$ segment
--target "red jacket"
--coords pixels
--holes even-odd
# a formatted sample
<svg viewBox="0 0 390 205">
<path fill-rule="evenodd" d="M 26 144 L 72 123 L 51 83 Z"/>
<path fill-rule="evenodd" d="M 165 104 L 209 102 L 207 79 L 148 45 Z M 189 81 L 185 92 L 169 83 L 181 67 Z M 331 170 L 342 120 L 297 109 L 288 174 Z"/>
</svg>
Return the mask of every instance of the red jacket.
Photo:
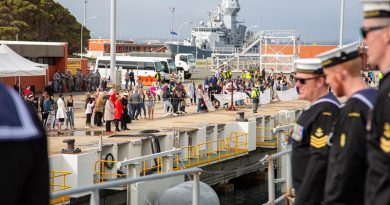
<svg viewBox="0 0 390 205">
<path fill-rule="evenodd" d="M 123 110 L 123 106 L 120 100 L 116 100 L 114 104 L 115 108 L 115 119 L 120 120 L 122 115 Z"/>
</svg>

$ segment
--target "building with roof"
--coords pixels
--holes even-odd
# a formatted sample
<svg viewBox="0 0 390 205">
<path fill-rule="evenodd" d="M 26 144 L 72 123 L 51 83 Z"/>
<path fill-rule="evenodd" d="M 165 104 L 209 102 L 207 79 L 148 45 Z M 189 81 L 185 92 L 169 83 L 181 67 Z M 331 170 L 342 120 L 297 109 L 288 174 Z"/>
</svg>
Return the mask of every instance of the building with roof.
<svg viewBox="0 0 390 205">
<path fill-rule="evenodd" d="M 46 42 L 24 41 L 0 41 L 0 44 L 5 44 L 14 51 L 21 56 L 27 59 L 36 63 L 48 65 L 46 80 L 41 76 L 24 76 L 21 80 L 20 84 L 22 88 L 26 87 L 28 85 L 34 85 L 36 91 L 42 91 L 46 85 L 53 80 L 53 76 L 55 72 L 66 72 L 68 65 L 68 42 Z M 13 76 L 9 77 L 4 77 L 0 78 L 0 81 L 10 86 L 12 86 L 18 83 L 18 76 Z M 86 73 L 87 69 L 87 59 L 81 61 L 80 66 L 84 74 Z"/>
<path fill-rule="evenodd" d="M 124 40 L 126 41 L 119 40 L 121 41 L 117 41 L 116 48 L 116 52 L 119 53 L 141 52 L 165 52 L 166 48 L 164 44 L 156 42 L 150 43 L 137 43 L 131 40 Z M 88 52 L 87 56 L 94 57 L 105 55 L 110 53 L 110 40 L 108 39 L 90 39 L 88 42 Z"/>
</svg>

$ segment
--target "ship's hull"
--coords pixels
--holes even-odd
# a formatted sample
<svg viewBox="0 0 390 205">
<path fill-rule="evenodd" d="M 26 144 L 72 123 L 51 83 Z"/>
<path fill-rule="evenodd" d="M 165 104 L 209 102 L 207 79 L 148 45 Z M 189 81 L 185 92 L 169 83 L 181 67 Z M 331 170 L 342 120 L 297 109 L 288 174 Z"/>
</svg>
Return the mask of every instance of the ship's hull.
<svg viewBox="0 0 390 205">
<path fill-rule="evenodd" d="M 210 50 L 202 49 L 198 48 L 195 46 L 180 45 L 168 43 L 165 44 L 167 51 L 173 54 L 182 53 L 190 53 L 194 54 L 195 57 L 195 54 L 197 58 L 206 58 L 211 57 L 212 51 Z"/>
</svg>

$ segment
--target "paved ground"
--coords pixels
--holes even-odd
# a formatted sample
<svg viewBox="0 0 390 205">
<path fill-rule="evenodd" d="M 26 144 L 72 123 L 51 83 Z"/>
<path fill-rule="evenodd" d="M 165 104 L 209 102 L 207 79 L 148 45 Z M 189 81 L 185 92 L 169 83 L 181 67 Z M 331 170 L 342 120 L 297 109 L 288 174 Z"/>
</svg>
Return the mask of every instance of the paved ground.
<svg viewBox="0 0 390 205">
<path fill-rule="evenodd" d="M 177 116 L 173 116 L 163 117 L 162 103 L 156 104 L 155 113 L 155 118 L 152 120 L 143 118 L 128 124 L 128 128 L 132 130 L 112 133 L 111 135 L 123 134 L 135 136 L 139 136 L 139 132 L 146 129 L 155 129 L 163 131 L 186 129 L 193 129 L 205 124 L 224 124 L 235 121 L 236 115 L 238 111 L 244 111 L 247 118 L 253 118 L 254 116 L 250 107 L 247 106 L 239 107 L 237 111 L 226 111 L 224 108 L 213 112 L 203 113 L 196 113 L 197 105 L 190 105 L 189 100 L 187 100 L 186 114 Z M 67 147 L 62 141 L 65 139 L 76 139 L 76 147 L 83 149 L 93 147 L 97 145 L 99 135 L 103 135 L 104 143 L 108 143 L 111 141 L 127 141 L 139 138 L 138 137 L 126 138 L 110 138 L 105 132 L 105 127 L 95 127 L 85 128 L 85 116 L 83 107 L 84 103 L 82 99 L 85 98 L 80 94 L 75 94 L 75 102 L 76 106 L 75 119 L 75 131 L 64 131 L 65 135 L 57 135 L 56 131 L 49 132 L 49 153 L 50 155 L 59 153 L 61 149 Z M 307 103 L 303 101 L 291 101 L 289 102 L 276 102 L 266 105 L 260 107 L 257 115 L 272 115 L 281 110 L 286 110 L 306 107 Z"/>
<path fill-rule="evenodd" d="M 156 104 L 155 109 L 154 119 L 145 119 L 142 114 L 142 119 L 128 124 L 129 131 L 124 131 L 113 133 L 113 135 L 122 134 L 137 136 L 139 136 L 139 132 L 146 129 L 156 129 L 162 131 L 185 129 L 193 129 L 202 124 L 222 124 L 234 121 L 237 116 L 235 111 L 218 110 L 213 112 L 203 113 L 196 113 L 197 107 L 196 105 L 191 105 L 189 99 L 187 100 L 186 114 L 179 116 L 172 116 L 164 117 L 163 115 L 162 102 Z M 49 155 L 58 154 L 66 145 L 61 141 L 72 138 L 76 140 L 76 147 L 83 149 L 94 147 L 97 145 L 99 135 L 103 135 L 103 139 L 104 143 L 109 143 L 112 141 L 127 141 L 139 138 L 140 137 L 124 138 L 110 138 L 105 132 L 105 127 L 94 127 L 86 128 L 85 126 L 84 93 L 71 93 L 74 95 L 75 103 L 75 131 L 64 131 L 66 134 L 58 136 L 57 131 L 48 132 L 49 150 Z M 303 101 L 292 101 L 290 102 L 276 102 L 266 105 L 260 107 L 257 115 L 274 114 L 281 110 L 285 110 L 304 107 L 308 104 Z M 210 77 L 211 73 L 204 68 L 200 68 L 198 73 L 194 74 L 191 79 L 194 79 L 198 83 L 202 83 L 205 76 Z M 248 118 L 254 117 L 251 111 L 250 105 L 245 107 L 239 107 L 238 110 L 245 112 Z M 190 80 L 185 80 L 185 88 L 188 89 L 188 84 Z M 112 130 L 114 130 L 114 125 L 112 125 Z"/>
</svg>

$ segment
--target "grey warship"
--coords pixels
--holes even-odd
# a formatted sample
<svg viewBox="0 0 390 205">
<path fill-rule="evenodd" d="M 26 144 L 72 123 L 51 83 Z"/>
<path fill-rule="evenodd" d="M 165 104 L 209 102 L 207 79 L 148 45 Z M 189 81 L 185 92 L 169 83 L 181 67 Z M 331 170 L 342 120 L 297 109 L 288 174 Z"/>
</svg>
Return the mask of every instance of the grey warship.
<svg viewBox="0 0 390 205">
<path fill-rule="evenodd" d="M 165 44 L 167 51 L 174 54 L 179 53 L 192 53 L 198 57 L 196 58 L 204 58 L 211 57 L 212 52 L 227 53 L 231 53 L 236 48 L 241 47 L 245 40 L 246 26 L 237 21 L 237 16 L 241 8 L 238 0 L 223 0 L 221 4 L 216 9 L 209 12 L 209 19 L 207 23 L 201 22 L 199 26 L 192 29 L 191 34 L 191 40 L 185 40 L 182 44 L 169 42 Z"/>
</svg>

